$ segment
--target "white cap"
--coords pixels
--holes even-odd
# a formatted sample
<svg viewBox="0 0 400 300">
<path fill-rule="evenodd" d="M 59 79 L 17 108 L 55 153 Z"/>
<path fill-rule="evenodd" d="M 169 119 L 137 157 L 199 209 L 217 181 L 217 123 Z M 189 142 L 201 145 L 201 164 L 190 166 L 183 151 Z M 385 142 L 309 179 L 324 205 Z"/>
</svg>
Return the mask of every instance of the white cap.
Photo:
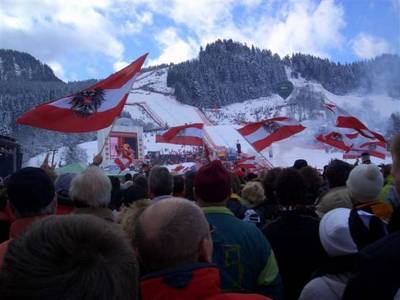
<svg viewBox="0 0 400 300">
<path fill-rule="evenodd" d="M 347 208 L 338 208 L 330 211 L 324 215 L 320 222 L 319 229 L 319 233 L 321 242 L 323 247 L 329 256 L 339 256 L 353 254 L 358 252 L 357 247 L 351 236 L 349 226 L 349 218 L 351 210 Z"/>
<path fill-rule="evenodd" d="M 350 173 L 346 184 L 349 191 L 350 196 L 356 200 L 366 202 L 376 200 L 383 186 L 384 180 L 383 176 L 377 166 L 373 164 L 363 164 L 355 167 Z"/>
</svg>

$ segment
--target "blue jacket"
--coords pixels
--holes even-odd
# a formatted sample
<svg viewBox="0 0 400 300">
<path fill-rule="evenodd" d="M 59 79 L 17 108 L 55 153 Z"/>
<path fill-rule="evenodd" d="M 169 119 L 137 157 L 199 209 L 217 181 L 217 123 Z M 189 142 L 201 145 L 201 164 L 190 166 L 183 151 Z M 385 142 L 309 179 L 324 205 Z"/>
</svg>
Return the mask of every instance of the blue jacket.
<svg viewBox="0 0 400 300">
<path fill-rule="evenodd" d="M 212 235 L 214 248 L 213 257 L 213 262 L 217 264 L 220 270 L 223 290 L 230 291 L 237 291 L 257 293 L 269 296 L 274 299 L 282 299 L 283 290 L 278 267 L 274 254 L 270 245 L 262 233 L 255 225 L 241 221 L 226 207 L 204 207 L 203 210 L 209 223 L 216 227 Z"/>
</svg>

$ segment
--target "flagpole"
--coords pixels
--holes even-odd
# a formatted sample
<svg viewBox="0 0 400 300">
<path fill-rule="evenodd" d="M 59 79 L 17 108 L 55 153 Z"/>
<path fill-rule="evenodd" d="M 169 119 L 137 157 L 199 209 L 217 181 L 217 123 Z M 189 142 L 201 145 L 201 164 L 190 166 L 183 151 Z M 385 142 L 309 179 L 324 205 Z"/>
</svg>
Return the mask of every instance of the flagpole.
<svg viewBox="0 0 400 300">
<path fill-rule="evenodd" d="M 100 155 L 102 155 L 102 153 L 104 150 L 106 144 L 111 132 L 112 132 L 113 129 L 115 124 L 115 118 L 110 129 L 104 140 L 103 144 L 99 152 Z"/>
</svg>

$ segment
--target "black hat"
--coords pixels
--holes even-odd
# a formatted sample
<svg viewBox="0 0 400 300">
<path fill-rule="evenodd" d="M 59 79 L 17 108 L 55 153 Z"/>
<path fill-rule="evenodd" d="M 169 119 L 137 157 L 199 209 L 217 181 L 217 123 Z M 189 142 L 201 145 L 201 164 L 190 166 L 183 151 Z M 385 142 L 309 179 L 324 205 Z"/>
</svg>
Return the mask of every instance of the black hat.
<svg viewBox="0 0 400 300">
<path fill-rule="evenodd" d="M 293 168 L 294 168 L 298 170 L 299 170 L 304 167 L 308 166 L 308 164 L 306 160 L 302 159 L 297 159 L 294 163 Z"/>
<path fill-rule="evenodd" d="M 48 206 L 54 198 L 55 192 L 54 184 L 45 171 L 39 168 L 31 167 L 26 167 L 12 174 L 7 184 L 7 191 L 10 203 L 16 210 L 19 214 L 35 213 Z"/>
</svg>

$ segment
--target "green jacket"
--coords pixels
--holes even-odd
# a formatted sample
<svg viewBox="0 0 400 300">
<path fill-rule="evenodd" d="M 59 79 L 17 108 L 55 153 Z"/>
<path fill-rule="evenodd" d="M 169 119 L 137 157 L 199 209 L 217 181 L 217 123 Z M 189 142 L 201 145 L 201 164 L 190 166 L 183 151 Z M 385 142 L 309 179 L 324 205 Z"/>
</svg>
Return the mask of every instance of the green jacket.
<svg viewBox="0 0 400 300">
<path fill-rule="evenodd" d="M 222 288 L 227 291 L 236 291 L 258 293 L 269 296 L 274 299 L 282 299 L 283 290 L 278 267 L 273 251 L 269 243 L 261 231 L 253 224 L 247 223 L 235 217 L 233 213 L 226 207 L 205 207 L 203 210 L 209 223 L 216 227 L 212 237 L 214 246 L 213 260 L 219 267 L 221 274 L 222 284 Z"/>
<path fill-rule="evenodd" d="M 390 191 L 394 184 L 394 179 L 393 175 L 388 175 L 388 176 L 385 181 L 385 184 L 382 189 L 378 197 L 378 199 L 382 201 L 386 201 L 390 192 Z"/>
</svg>

